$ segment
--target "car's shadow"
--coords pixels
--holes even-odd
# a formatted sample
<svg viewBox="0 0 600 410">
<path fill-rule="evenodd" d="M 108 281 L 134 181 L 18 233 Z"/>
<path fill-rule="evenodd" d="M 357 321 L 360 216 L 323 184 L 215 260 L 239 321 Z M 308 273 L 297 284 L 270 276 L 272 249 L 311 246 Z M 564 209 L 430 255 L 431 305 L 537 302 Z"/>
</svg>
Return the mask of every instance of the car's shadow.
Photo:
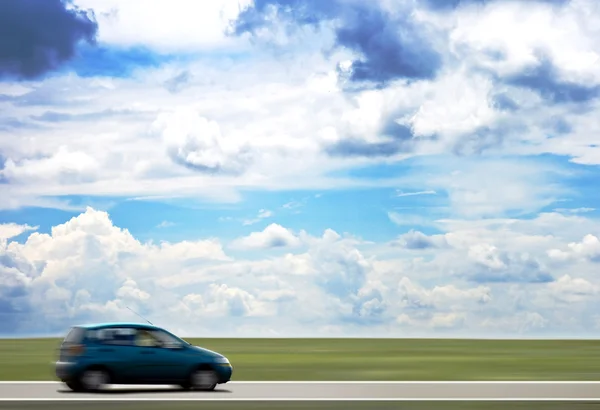
<svg viewBox="0 0 600 410">
<path fill-rule="evenodd" d="M 60 389 L 56 392 L 64 394 L 92 394 L 111 395 L 134 394 L 138 394 L 153 393 L 158 394 L 162 393 L 164 394 L 171 393 L 194 394 L 200 393 L 205 394 L 232 393 L 230 390 L 220 389 L 216 389 L 211 391 L 189 390 L 173 387 L 175 388 L 150 388 L 146 389 L 138 388 L 130 388 L 110 389 L 94 392 L 78 392 L 67 389 Z"/>
</svg>

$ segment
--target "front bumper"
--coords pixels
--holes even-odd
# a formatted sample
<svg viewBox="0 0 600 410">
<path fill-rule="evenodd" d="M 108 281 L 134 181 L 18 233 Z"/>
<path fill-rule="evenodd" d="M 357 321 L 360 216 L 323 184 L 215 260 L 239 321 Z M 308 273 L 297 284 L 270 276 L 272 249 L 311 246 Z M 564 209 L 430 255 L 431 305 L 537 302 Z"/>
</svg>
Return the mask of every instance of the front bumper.
<svg viewBox="0 0 600 410">
<path fill-rule="evenodd" d="M 218 363 L 214 366 L 219 378 L 218 384 L 223 384 L 229 382 L 231 379 L 233 371 L 233 369 L 231 365 L 226 363 Z"/>
</svg>

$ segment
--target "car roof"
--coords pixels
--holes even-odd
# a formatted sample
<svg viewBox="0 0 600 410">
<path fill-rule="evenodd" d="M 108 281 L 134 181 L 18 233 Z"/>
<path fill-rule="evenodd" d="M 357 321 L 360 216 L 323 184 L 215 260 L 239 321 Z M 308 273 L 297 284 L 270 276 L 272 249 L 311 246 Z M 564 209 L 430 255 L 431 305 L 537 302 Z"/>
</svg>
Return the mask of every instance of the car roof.
<svg viewBox="0 0 600 410">
<path fill-rule="evenodd" d="M 157 326 L 144 323 L 128 322 L 108 322 L 104 323 L 93 323 L 83 324 L 72 326 L 74 327 L 86 329 L 91 330 L 95 330 L 109 328 L 122 327 L 126 327 L 142 329 L 147 329 L 162 330 L 162 328 Z"/>
</svg>

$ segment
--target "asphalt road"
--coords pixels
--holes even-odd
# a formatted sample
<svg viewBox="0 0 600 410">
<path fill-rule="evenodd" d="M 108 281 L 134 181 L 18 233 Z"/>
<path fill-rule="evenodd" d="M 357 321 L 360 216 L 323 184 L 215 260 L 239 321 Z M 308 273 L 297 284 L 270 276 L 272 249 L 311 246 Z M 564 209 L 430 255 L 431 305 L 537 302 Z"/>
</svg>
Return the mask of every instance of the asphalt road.
<svg viewBox="0 0 600 410">
<path fill-rule="evenodd" d="M 74 393 L 60 382 L 0 382 L 0 401 L 17 400 L 41 401 L 46 400 L 211 400 L 388 400 L 600 400 L 600 382 L 232 382 L 218 386 L 214 392 L 187 392 L 171 386 L 112 386 L 104 393 Z"/>
</svg>

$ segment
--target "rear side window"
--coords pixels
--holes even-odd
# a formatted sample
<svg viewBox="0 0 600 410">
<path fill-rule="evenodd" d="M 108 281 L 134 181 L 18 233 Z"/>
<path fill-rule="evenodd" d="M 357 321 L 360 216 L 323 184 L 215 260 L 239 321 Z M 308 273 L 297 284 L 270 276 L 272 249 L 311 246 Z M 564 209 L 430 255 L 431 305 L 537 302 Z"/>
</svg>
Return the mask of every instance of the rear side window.
<svg viewBox="0 0 600 410">
<path fill-rule="evenodd" d="M 85 330 L 81 328 L 77 327 L 73 327 L 69 332 L 63 341 L 63 343 L 76 344 L 81 342 L 82 341 L 85 334 Z"/>
<path fill-rule="evenodd" d="M 109 328 L 99 329 L 91 333 L 88 337 L 93 340 L 97 343 L 103 344 L 118 345 L 133 345 L 133 337 L 135 333 L 135 329 L 129 328 L 118 328 Z"/>
</svg>

